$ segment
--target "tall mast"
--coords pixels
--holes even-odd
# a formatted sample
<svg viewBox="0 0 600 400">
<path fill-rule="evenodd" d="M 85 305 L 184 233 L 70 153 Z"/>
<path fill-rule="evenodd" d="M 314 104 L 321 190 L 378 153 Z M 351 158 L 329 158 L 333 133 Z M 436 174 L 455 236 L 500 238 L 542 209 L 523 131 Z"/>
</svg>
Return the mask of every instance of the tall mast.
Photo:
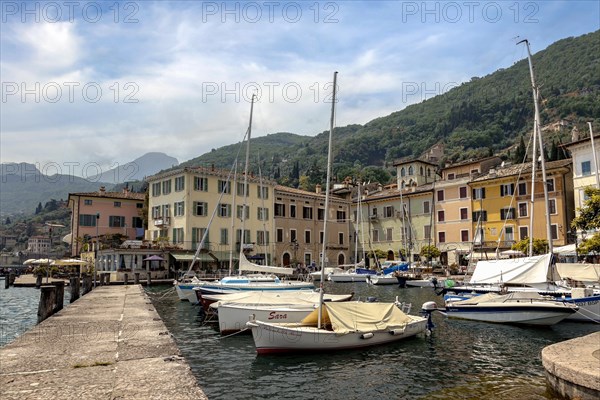
<svg viewBox="0 0 600 400">
<path fill-rule="evenodd" d="M 252 124 L 253 109 L 255 94 L 253 94 L 251 101 L 251 108 L 250 112 L 248 132 L 247 139 L 246 154 L 244 174 L 244 201 L 242 207 L 241 217 L 242 221 L 242 226 L 240 238 L 240 259 L 241 261 L 244 248 L 245 236 L 245 231 L 246 209 L 248 193 L 248 176 L 249 160 L 250 144 Z M 236 212 L 233 209 L 232 212 Z"/>
<path fill-rule="evenodd" d="M 542 179 L 544 194 L 544 198 L 547 236 L 548 244 L 548 252 L 552 255 L 553 247 L 551 229 L 551 220 L 549 211 L 547 179 L 545 165 L 545 161 L 543 144 L 540 124 L 539 99 L 539 89 L 536 84 L 532 61 L 532 57 L 528 40 L 526 39 L 516 44 L 524 43 L 526 44 L 530 74 L 531 80 L 535 111 L 534 124 L 532 172 L 532 184 L 531 203 L 532 207 L 530 221 L 530 242 L 529 255 L 532 256 L 533 240 L 533 214 L 534 198 L 535 170 L 537 161 L 536 146 L 536 136 L 539 143 L 539 150 L 541 163 Z"/>
<path fill-rule="evenodd" d="M 330 129 L 328 145 L 327 172 L 326 177 L 325 207 L 325 211 L 323 231 L 323 238 L 321 262 L 320 296 L 318 315 L 318 328 L 321 329 L 322 313 L 322 308 L 324 295 L 323 284 L 325 277 L 324 271 L 326 254 L 327 236 L 327 224 L 329 209 L 330 186 L 332 157 L 332 139 L 334 127 L 335 117 L 336 89 L 338 72 L 336 71 L 333 76 L 333 87 L 332 102 L 330 124 Z"/>
</svg>

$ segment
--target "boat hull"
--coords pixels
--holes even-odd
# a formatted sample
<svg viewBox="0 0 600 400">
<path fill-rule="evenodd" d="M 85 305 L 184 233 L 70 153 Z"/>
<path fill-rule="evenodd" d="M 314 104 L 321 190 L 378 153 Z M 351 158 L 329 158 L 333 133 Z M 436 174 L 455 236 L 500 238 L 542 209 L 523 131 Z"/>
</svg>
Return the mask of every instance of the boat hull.
<svg viewBox="0 0 600 400">
<path fill-rule="evenodd" d="M 308 314 L 314 310 L 315 306 L 311 305 L 293 306 L 295 305 L 278 305 L 274 306 L 260 305 L 225 304 L 218 307 L 219 332 L 224 335 L 241 331 L 247 329 L 246 323 L 252 318 L 262 321 L 284 323 L 294 323 L 302 321 Z"/>
<path fill-rule="evenodd" d="M 310 290 L 314 290 L 314 284 L 311 282 L 284 281 L 279 283 L 269 282 L 271 283 L 253 282 L 242 284 L 224 284 L 212 282 L 204 282 L 195 286 L 201 293 L 221 294 L 237 293 L 243 291 L 289 291 Z"/>
<path fill-rule="evenodd" d="M 403 331 L 375 331 L 365 333 L 355 332 L 339 335 L 332 331 L 310 327 L 294 325 L 274 324 L 261 321 L 252 321 L 247 324 L 252 331 L 253 337 L 258 355 L 310 352 L 321 352 L 363 348 L 391 343 L 414 336 L 426 330 L 427 321 L 425 318 L 413 316 L 411 322 L 407 324 Z"/>
<path fill-rule="evenodd" d="M 343 283 L 362 282 L 366 282 L 370 275 L 364 274 L 332 274 L 329 276 L 329 280 L 336 283 Z"/>
<path fill-rule="evenodd" d="M 405 283 L 407 287 L 436 287 L 441 288 L 439 287 L 444 287 L 445 281 L 444 279 L 439 279 L 438 278 L 436 286 L 430 279 L 424 279 L 412 280 L 408 279 Z"/>
<path fill-rule="evenodd" d="M 394 276 L 371 276 L 370 281 L 373 285 L 387 285 L 398 284 L 398 279 Z"/>
<path fill-rule="evenodd" d="M 579 307 L 579 310 L 565 319 L 569 321 L 590 322 L 600 322 L 600 295 L 598 296 L 584 297 L 580 298 L 570 299 L 565 300 L 571 302 Z"/>
<path fill-rule="evenodd" d="M 486 305 L 465 305 L 455 306 L 450 303 L 446 304 L 446 312 L 448 317 L 476 321 L 496 323 L 517 324 L 547 326 L 555 324 L 575 313 L 576 308 L 566 305 L 546 305 L 540 304 L 503 306 L 502 303 Z"/>
</svg>

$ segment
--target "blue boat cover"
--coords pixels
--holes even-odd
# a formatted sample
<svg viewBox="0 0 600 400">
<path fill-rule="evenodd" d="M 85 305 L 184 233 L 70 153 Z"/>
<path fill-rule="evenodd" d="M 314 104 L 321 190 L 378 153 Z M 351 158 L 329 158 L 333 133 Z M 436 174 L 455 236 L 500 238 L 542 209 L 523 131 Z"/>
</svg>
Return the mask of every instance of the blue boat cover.
<svg viewBox="0 0 600 400">
<path fill-rule="evenodd" d="M 384 275 L 392 273 L 396 271 L 407 271 L 409 267 L 409 264 L 407 263 L 400 263 L 402 264 L 397 264 L 395 265 L 384 269 L 383 272 Z"/>
<path fill-rule="evenodd" d="M 360 268 L 356 268 L 356 270 L 355 270 L 357 274 L 366 274 L 373 275 L 377 274 L 377 271 L 373 270 L 366 269 Z"/>
</svg>

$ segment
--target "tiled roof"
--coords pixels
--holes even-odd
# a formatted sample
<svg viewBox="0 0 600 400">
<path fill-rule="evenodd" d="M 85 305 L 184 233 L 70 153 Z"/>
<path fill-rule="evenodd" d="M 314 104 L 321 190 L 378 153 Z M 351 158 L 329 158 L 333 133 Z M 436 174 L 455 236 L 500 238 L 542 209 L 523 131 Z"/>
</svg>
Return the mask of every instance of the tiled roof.
<svg viewBox="0 0 600 400">
<path fill-rule="evenodd" d="M 107 198 L 132 200 L 143 201 L 145 197 L 145 193 L 127 192 L 129 193 L 117 192 L 106 192 L 102 193 L 97 191 L 93 192 L 69 193 L 69 197 L 73 196 L 88 197 Z"/>
<path fill-rule="evenodd" d="M 211 167 L 205 167 L 200 166 L 196 167 L 186 167 L 172 170 L 154 175 L 146 178 L 146 181 L 151 182 L 178 175 L 185 173 L 189 173 L 201 175 L 208 175 L 226 178 L 230 175 L 230 170 L 222 169 Z M 261 178 L 250 173 L 248 181 L 252 183 L 260 183 L 262 178 L 262 183 L 265 185 L 274 185 L 275 181 L 263 177 Z M 243 170 L 242 172 L 238 172 L 238 181 L 242 180 L 244 176 Z M 231 174 L 231 178 L 233 181 L 233 174 Z"/>
<path fill-rule="evenodd" d="M 518 164 L 502 167 L 495 169 L 493 173 L 491 171 L 486 174 L 477 177 L 471 180 L 471 182 L 475 182 L 498 178 L 513 176 L 520 174 L 518 173 L 524 174 L 531 173 L 532 163 L 525 163 L 523 164 Z M 564 160 L 553 161 L 551 162 L 546 162 L 545 166 L 547 171 L 567 166 L 573 163 L 571 159 L 566 159 Z M 540 171 L 539 167 L 537 171 Z"/>
<path fill-rule="evenodd" d="M 369 192 L 365 199 L 360 201 L 370 201 L 389 198 L 393 198 L 400 197 L 401 192 L 403 196 L 407 196 L 414 195 L 422 193 L 430 192 L 433 188 L 433 183 L 428 183 L 430 184 L 426 184 L 414 187 L 415 190 L 413 192 L 413 187 L 405 188 L 404 190 L 400 190 L 396 187 L 397 188 L 384 189 L 380 191 L 373 192 Z"/>
</svg>

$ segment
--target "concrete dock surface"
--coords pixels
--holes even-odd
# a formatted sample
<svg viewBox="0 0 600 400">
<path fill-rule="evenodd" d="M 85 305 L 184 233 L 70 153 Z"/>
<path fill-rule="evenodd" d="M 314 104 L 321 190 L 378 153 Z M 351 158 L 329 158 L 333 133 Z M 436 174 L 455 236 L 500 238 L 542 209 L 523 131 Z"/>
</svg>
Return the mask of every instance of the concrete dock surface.
<svg viewBox="0 0 600 400">
<path fill-rule="evenodd" d="M 600 331 L 583 337 L 569 340 L 551 345 L 542 350 L 542 362 L 546 372 L 547 381 L 556 392 L 565 398 L 581 400 L 592 399 L 600 399 Z"/>
<path fill-rule="evenodd" d="M 0 399 L 79 399 L 206 399 L 187 363 L 182 357 L 173 339 L 140 285 L 98 287 L 78 300 L 33 328 L 11 343 L 0 349 Z"/>
</svg>

